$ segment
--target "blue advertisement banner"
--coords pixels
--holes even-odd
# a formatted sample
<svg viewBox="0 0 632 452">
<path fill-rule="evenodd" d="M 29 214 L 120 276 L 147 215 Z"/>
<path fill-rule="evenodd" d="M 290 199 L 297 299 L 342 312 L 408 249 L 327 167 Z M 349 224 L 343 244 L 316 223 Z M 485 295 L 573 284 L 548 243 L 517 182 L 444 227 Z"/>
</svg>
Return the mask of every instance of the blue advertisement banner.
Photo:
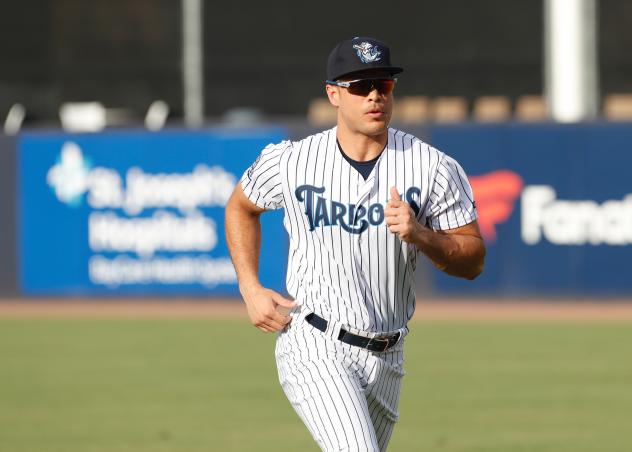
<svg viewBox="0 0 632 452">
<path fill-rule="evenodd" d="M 28 133 L 18 140 L 18 263 L 20 287 L 24 295 L 238 295 L 235 274 L 229 258 L 223 228 L 225 203 L 239 177 L 267 143 L 281 141 L 288 132 L 284 129 L 231 129 L 199 132 L 171 131 L 156 133 L 125 131 L 91 135 L 71 135 L 59 133 Z M 465 168 L 475 192 L 480 226 L 488 248 L 485 273 L 474 281 L 464 281 L 431 270 L 431 290 L 435 295 L 526 296 L 628 296 L 632 294 L 632 272 L 628 263 L 632 241 L 632 128 L 632 124 L 593 123 L 572 125 L 547 124 L 445 125 L 410 132 L 429 137 L 430 144 L 456 158 Z M 262 215 L 263 236 L 260 277 L 265 285 L 283 292 L 288 240 L 281 224 L 283 211 Z"/>
<path fill-rule="evenodd" d="M 632 202 L 632 124 L 591 123 L 571 125 L 547 124 L 523 124 L 434 126 L 431 130 L 430 144 L 456 158 L 466 170 L 473 187 L 479 214 L 479 223 L 488 248 L 485 273 L 474 281 L 459 280 L 433 271 L 435 293 L 446 295 L 628 295 L 632 294 Z"/>
<path fill-rule="evenodd" d="M 59 133 L 28 133 L 19 138 L 19 179 L 18 203 L 19 217 L 20 280 L 22 292 L 27 295 L 182 295 L 238 295 L 236 276 L 228 253 L 224 232 L 224 207 L 242 173 L 255 159 L 265 145 L 280 141 L 286 134 L 281 128 L 247 130 L 136 132 L 131 131 L 84 135 L 71 135 Z M 262 215 L 263 240 L 261 262 L 261 279 L 265 285 L 282 291 L 284 287 L 287 240 L 281 211 Z"/>
</svg>

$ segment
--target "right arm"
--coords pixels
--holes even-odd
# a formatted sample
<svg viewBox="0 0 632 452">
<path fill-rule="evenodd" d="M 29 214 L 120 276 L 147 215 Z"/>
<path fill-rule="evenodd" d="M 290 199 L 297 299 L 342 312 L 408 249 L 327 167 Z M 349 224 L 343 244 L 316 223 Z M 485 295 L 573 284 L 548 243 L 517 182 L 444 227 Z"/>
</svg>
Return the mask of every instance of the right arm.
<svg viewBox="0 0 632 452">
<path fill-rule="evenodd" d="M 260 216 L 265 210 L 259 207 L 249 200 L 238 183 L 231 196 L 226 206 L 225 215 L 225 229 L 228 246 L 238 279 L 240 291 L 246 304 L 249 316 L 253 325 L 265 332 L 281 331 L 290 321 L 292 317 L 277 312 L 277 306 L 288 308 L 294 307 L 295 303 L 283 297 L 276 292 L 262 286 L 258 277 L 258 268 L 261 238 Z"/>
</svg>

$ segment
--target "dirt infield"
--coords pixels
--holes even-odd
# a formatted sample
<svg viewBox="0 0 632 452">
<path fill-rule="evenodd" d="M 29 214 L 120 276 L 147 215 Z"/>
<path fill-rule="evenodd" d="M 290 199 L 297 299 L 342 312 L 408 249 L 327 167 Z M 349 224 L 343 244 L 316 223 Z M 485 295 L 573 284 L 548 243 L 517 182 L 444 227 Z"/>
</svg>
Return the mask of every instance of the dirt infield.
<svg viewBox="0 0 632 452">
<path fill-rule="evenodd" d="M 247 314 L 243 303 L 237 299 L 99 299 L 95 300 L 79 299 L 68 300 L 58 299 L 0 299 L 0 317 L 41 317 L 64 318 L 99 317 L 136 318 L 244 318 Z M 425 299 L 418 302 L 414 320 L 418 321 L 431 320 L 453 320 L 476 321 L 504 320 L 521 321 L 542 320 L 597 321 L 632 321 L 632 299 L 586 300 L 577 301 L 536 299 L 522 300 L 505 300 Z"/>
</svg>

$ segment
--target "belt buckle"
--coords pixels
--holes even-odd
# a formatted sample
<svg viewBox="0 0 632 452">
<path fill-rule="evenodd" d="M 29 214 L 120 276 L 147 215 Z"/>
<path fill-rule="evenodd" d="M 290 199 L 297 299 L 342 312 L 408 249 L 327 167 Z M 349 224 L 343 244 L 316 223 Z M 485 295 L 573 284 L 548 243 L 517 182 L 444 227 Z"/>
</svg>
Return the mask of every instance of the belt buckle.
<svg viewBox="0 0 632 452">
<path fill-rule="evenodd" d="M 388 346 L 389 342 L 389 340 L 388 339 L 380 338 L 370 338 L 366 346 L 366 348 L 372 351 L 380 352 L 384 352 Z"/>
<path fill-rule="evenodd" d="M 375 338 L 371 338 L 367 344 L 367 348 L 371 347 L 375 347 L 374 351 L 381 352 L 385 351 L 396 344 L 398 340 L 401 333 L 397 332 L 389 335 Z M 380 344 L 379 350 L 374 344 Z"/>
</svg>

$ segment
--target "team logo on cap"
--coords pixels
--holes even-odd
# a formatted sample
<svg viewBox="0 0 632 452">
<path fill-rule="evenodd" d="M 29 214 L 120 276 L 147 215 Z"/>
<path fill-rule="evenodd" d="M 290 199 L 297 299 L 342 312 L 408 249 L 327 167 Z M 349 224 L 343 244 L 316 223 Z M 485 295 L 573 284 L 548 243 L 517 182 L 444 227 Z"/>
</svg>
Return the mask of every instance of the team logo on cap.
<svg viewBox="0 0 632 452">
<path fill-rule="evenodd" d="M 380 61 L 381 52 L 379 51 L 377 46 L 373 46 L 370 42 L 363 42 L 358 45 L 356 44 L 352 47 L 357 50 L 357 55 L 363 63 L 369 63 L 373 62 Z"/>
</svg>

